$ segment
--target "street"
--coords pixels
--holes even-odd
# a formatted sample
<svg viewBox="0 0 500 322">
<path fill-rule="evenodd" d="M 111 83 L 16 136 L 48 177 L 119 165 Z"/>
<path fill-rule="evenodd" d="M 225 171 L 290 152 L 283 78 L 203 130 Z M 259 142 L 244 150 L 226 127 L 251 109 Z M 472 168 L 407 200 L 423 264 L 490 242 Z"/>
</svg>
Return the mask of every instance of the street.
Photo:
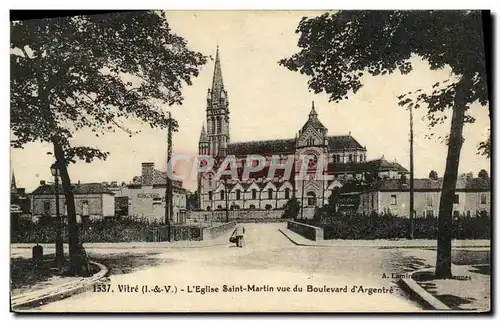
<svg viewBox="0 0 500 322">
<path fill-rule="evenodd" d="M 315 311 L 319 312 L 400 311 L 417 311 L 422 309 L 406 298 L 390 278 L 382 278 L 384 273 L 388 275 L 403 272 L 401 265 L 401 255 L 398 250 L 357 247 L 304 247 L 296 246 L 277 230 L 285 224 L 246 224 L 246 246 L 240 249 L 232 245 L 205 248 L 173 249 L 153 255 L 168 259 L 168 263 L 122 275 L 112 275 L 102 288 L 91 290 L 39 308 L 43 311 L 56 312 L 80 312 L 84 311 L 103 312 L 227 312 Z M 169 284 L 171 293 L 157 293 L 151 290 L 168 289 Z M 95 249 L 88 253 L 106 253 L 105 249 Z M 145 286 L 149 292 L 143 294 Z M 369 289 L 379 293 L 372 294 Z"/>
</svg>

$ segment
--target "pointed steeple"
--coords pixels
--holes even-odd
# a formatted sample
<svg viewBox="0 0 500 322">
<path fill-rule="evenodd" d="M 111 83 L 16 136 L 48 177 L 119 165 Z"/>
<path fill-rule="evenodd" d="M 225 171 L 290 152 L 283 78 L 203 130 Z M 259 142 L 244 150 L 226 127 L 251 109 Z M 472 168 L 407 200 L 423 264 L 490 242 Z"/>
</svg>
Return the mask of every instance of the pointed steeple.
<svg viewBox="0 0 500 322">
<path fill-rule="evenodd" d="M 216 55 L 215 62 L 213 78 L 212 89 L 211 91 L 212 95 L 212 100 L 216 102 L 219 102 L 221 93 L 224 89 L 224 87 L 223 80 L 221 66 L 219 51 L 219 46 L 217 45 Z"/>
<path fill-rule="evenodd" d="M 204 143 L 209 142 L 204 125 L 202 125 L 202 127 L 200 135 L 199 143 Z"/>
<path fill-rule="evenodd" d="M 309 118 L 313 117 L 317 117 L 318 114 L 317 113 L 315 110 L 314 101 L 312 101 L 312 108 L 309 114 Z"/>
<path fill-rule="evenodd" d="M 17 192 L 17 188 L 14 172 L 12 173 L 11 188 L 11 192 L 17 193 L 15 192 Z"/>
</svg>

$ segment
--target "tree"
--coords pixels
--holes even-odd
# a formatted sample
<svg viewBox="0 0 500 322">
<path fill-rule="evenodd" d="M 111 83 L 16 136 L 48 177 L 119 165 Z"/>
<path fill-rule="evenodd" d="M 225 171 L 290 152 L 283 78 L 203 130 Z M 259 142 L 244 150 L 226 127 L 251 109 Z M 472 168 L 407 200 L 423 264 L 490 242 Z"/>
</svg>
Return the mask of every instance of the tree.
<svg viewBox="0 0 500 322">
<path fill-rule="evenodd" d="M 284 206 L 284 212 L 282 217 L 285 218 L 296 219 L 299 213 L 300 209 L 300 204 L 298 200 L 294 195 L 292 198 L 288 200 Z"/>
<path fill-rule="evenodd" d="M 70 259 L 70 274 L 79 275 L 86 264 L 77 259 L 85 257 L 78 253 L 79 245 L 76 223 L 75 203 L 67 166 L 78 159 L 90 162 L 96 159 L 106 159 L 108 153 L 93 147 L 73 144 L 73 133 L 83 129 L 91 129 L 98 138 L 107 131 L 124 130 L 130 135 L 137 133 L 126 128 L 120 120 L 133 117 L 155 128 L 166 128 L 170 122 L 162 106 L 181 104 L 183 99 L 181 91 L 183 83 L 191 85 L 191 78 L 198 75 L 199 67 L 205 63 L 205 58 L 202 54 L 188 50 L 185 39 L 172 33 L 163 12 L 142 11 L 138 12 L 123 12 L 110 15 L 77 16 L 50 19 L 11 22 L 11 129 L 13 136 L 11 147 L 21 148 L 28 142 L 50 143 L 53 147 L 67 204 Z M 178 126 L 173 119 L 172 126 Z"/>
<path fill-rule="evenodd" d="M 438 174 L 435 170 L 431 170 L 429 174 L 429 178 L 433 180 L 438 180 Z"/>
<path fill-rule="evenodd" d="M 425 105 L 430 127 L 443 122 L 447 117 L 441 113 L 452 109 L 450 134 L 447 141 L 448 149 L 439 212 L 439 226 L 437 258 L 435 276 L 439 278 L 451 278 L 451 240 L 453 197 L 455 192 L 460 154 L 463 141 L 463 131 L 464 123 L 473 122 L 474 118 L 466 113 L 471 104 L 477 102 L 483 106 L 487 105 L 488 99 L 481 13 L 476 11 L 341 11 L 336 13 L 327 13 L 315 18 L 303 18 L 295 31 L 301 35 L 297 45 L 302 49 L 289 58 L 283 59 L 279 63 L 290 70 L 299 72 L 309 77 L 308 85 L 315 93 L 326 92 L 331 100 L 337 102 L 357 92 L 362 86 L 363 75 L 367 74 L 372 76 L 381 75 L 398 71 L 403 74 L 412 72 L 411 57 L 416 56 L 426 60 L 432 69 L 451 68 L 454 77 L 441 84 L 437 83 L 428 89 L 420 89 L 414 93 L 406 93 L 398 96 L 400 106 L 418 108 Z M 488 139 L 484 144 L 484 151 L 489 151 Z"/>
<path fill-rule="evenodd" d="M 484 169 L 483 169 L 478 173 L 478 177 L 482 179 L 487 180 L 489 179 L 489 175 L 487 171 Z"/>
</svg>

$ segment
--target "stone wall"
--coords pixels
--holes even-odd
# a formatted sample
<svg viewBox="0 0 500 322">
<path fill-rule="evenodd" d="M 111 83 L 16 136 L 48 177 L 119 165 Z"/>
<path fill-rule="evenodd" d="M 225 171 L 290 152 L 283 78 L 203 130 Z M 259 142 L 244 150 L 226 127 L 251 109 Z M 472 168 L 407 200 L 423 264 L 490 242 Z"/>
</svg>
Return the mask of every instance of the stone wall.
<svg viewBox="0 0 500 322">
<path fill-rule="evenodd" d="M 233 221 L 232 222 L 224 223 L 217 225 L 209 227 L 203 228 L 202 231 L 202 240 L 208 240 L 216 238 L 222 235 L 235 228 L 236 227 L 236 223 L 237 222 Z"/>
<path fill-rule="evenodd" d="M 308 239 L 315 241 L 319 241 L 324 239 L 324 232 L 323 228 L 318 227 L 293 221 L 288 221 L 287 224 L 287 228 L 292 231 Z"/>
<path fill-rule="evenodd" d="M 280 221 L 284 210 L 230 210 L 228 213 L 229 221 L 233 221 L 250 222 L 254 221 L 256 222 L 269 221 L 273 222 L 276 221 Z M 195 211 L 187 212 L 187 223 L 194 224 L 216 222 L 226 222 L 227 218 L 227 214 L 225 210 L 220 210 L 216 211 Z"/>
</svg>

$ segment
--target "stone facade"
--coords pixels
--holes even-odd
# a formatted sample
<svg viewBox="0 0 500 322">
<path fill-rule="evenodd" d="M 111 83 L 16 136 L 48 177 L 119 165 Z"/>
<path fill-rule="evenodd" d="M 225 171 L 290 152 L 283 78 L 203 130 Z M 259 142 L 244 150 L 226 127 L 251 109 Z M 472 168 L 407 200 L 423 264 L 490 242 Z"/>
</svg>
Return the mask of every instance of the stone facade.
<svg viewBox="0 0 500 322">
<path fill-rule="evenodd" d="M 115 213 L 114 193 L 102 184 L 98 183 L 77 183 L 73 188 L 75 202 L 75 206 L 78 222 L 83 217 L 87 217 L 91 219 L 101 219 L 105 217 L 113 217 Z M 46 184 L 43 180 L 40 186 L 33 191 L 31 195 L 31 208 L 33 216 L 56 216 L 56 211 L 55 188 L 53 184 Z M 59 187 L 59 210 L 62 217 L 67 217 L 66 202 L 61 184 Z"/>
<path fill-rule="evenodd" d="M 366 191 L 360 194 L 360 202 L 357 213 L 368 215 L 373 211 L 380 214 L 389 213 L 398 216 L 409 217 L 409 204 L 410 196 L 408 183 L 402 182 L 396 179 L 390 180 L 391 179 L 378 182 L 373 185 Z M 480 178 L 462 177 L 457 182 L 456 194 L 454 202 L 453 211 L 455 216 L 475 216 L 481 213 L 491 215 L 491 201 L 490 180 Z M 416 217 L 437 217 L 439 212 L 439 204 L 441 195 L 442 177 L 436 180 L 430 179 L 414 179 L 414 208 Z"/>
<path fill-rule="evenodd" d="M 131 184 L 123 185 L 120 187 L 110 188 L 115 192 L 116 196 L 121 198 L 125 197 L 128 198 L 128 215 L 145 218 L 149 220 L 165 221 L 166 179 L 166 173 L 155 169 L 153 162 L 143 162 L 141 170 L 141 176 L 134 177 Z M 186 191 L 183 186 L 181 181 L 172 181 L 173 195 L 173 211 L 170 217 L 171 222 L 175 224 L 182 224 L 186 222 Z"/>
</svg>

